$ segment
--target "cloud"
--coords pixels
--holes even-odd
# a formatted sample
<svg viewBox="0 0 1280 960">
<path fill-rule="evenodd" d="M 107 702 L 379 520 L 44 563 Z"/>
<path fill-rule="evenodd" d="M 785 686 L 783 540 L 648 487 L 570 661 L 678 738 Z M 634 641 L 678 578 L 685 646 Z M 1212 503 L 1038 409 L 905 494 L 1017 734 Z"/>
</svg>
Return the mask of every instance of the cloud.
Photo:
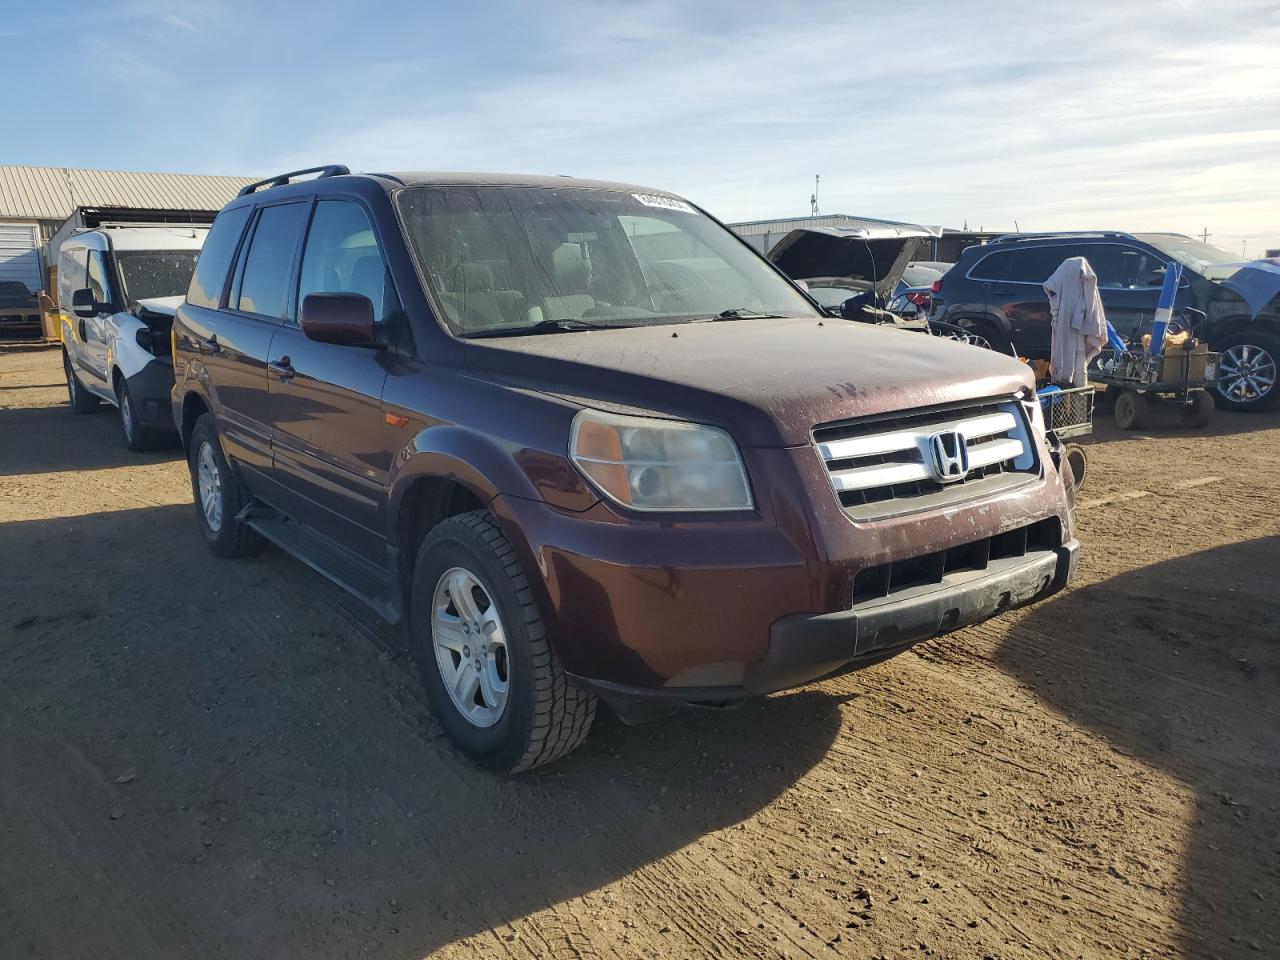
<svg viewBox="0 0 1280 960">
<path fill-rule="evenodd" d="M 275 153 L 284 165 L 339 157 L 367 169 L 503 169 L 569 173 L 654 183 L 690 195 L 728 219 L 788 215 L 805 210 L 814 172 L 823 174 L 823 208 L 914 220 L 1040 229 L 1097 226 L 1197 228 L 1207 219 L 1236 234 L 1274 232 L 1271 213 L 1280 206 L 1280 179 L 1273 174 L 1280 120 L 1280 23 L 1272 3 L 1242 2 L 1216 4 L 1211 15 L 1193 3 L 1174 4 L 1154 18 L 1143 5 L 1085 2 L 1066 16 L 1042 5 L 921 3 L 902 8 L 848 3 L 758 9 L 709 3 L 691 22 L 686 5 L 655 2 L 636 6 L 584 3 L 557 6 L 529 26 L 529 43 L 544 52 L 529 68 L 511 75 L 481 53 L 468 66 L 489 83 L 465 85 L 455 96 L 424 83 L 421 97 L 398 95 L 363 115 L 334 117 Z"/>
</svg>

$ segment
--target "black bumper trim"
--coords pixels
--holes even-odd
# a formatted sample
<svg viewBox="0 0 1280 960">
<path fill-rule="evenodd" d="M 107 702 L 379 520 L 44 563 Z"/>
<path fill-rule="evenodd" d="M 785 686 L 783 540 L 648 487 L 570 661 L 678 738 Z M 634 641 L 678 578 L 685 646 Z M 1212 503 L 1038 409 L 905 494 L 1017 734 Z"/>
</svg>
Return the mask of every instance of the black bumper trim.
<svg viewBox="0 0 1280 960">
<path fill-rule="evenodd" d="M 917 588 L 848 610 L 825 614 L 798 614 L 780 619 L 771 626 L 769 650 L 762 660 L 746 664 L 742 685 L 726 687 L 637 687 L 573 676 L 575 683 L 598 694 L 629 723 L 669 714 L 683 706 L 714 705 L 800 686 L 835 674 L 872 665 L 905 650 L 916 642 L 988 619 L 995 614 L 1050 596 L 1063 588 L 1075 572 L 1079 543 L 1072 541 L 1056 549 L 1006 561 L 956 582 Z"/>
<path fill-rule="evenodd" d="M 135 412 L 143 427 L 170 432 L 175 432 L 171 402 L 171 393 L 174 383 L 174 370 L 172 365 L 158 358 L 148 362 L 141 370 L 126 379 Z"/>
</svg>

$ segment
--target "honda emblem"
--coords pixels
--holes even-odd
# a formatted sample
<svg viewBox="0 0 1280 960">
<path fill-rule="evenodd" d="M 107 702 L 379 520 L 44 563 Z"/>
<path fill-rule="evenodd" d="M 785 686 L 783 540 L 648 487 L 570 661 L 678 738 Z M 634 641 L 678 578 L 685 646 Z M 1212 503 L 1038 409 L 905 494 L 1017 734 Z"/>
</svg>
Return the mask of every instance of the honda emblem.
<svg viewBox="0 0 1280 960">
<path fill-rule="evenodd" d="M 941 431 L 930 435 L 929 446 L 932 470 L 935 477 L 940 483 L 949 483 L 961 480 L 968 474 L 970 468 L 967 443 L 963 435 L 957 431 Z"/>
</svg>

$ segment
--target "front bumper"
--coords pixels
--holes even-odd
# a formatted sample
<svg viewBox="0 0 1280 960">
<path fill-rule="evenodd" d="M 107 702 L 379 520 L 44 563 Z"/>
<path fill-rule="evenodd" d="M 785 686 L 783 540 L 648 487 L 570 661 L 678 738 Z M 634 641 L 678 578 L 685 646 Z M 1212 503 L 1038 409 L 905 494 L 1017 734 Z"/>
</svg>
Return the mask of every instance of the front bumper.
<svg viewBox="0 0 1280 960">
<path fill-rule="evenodd" d="M 997 614 L 1049 596 L 1063 588 L 1074 574 L 1079 544 L 1073 540 L 1057 548 L 995 562 L 983 571 L 965 571 L 938 584 L 923 586 L 833 613 L 789 615 L 770 625 L 768 650 L 762 659 L 746 664 L 739 684 L 723 686 L 689 686 L 637 687 L 578 677 L 577 683 L 597 693 L 629 722 L 660 716 L 686 705 L 718 705 L 747 697 L 788 689 L 840 673 L 872 665 L 909 648 L 913 644 L 987 619 Z"/>
<path fill-rule="evenodd" d="M 126 378 L 133 406 L 138 417 L 144 427 L 171 433 L 175 431 L 171 403 L 171 393 L 174 382 L 173 366 L 158 358 L 147 362 L 138 372 Z"/>
</svg>

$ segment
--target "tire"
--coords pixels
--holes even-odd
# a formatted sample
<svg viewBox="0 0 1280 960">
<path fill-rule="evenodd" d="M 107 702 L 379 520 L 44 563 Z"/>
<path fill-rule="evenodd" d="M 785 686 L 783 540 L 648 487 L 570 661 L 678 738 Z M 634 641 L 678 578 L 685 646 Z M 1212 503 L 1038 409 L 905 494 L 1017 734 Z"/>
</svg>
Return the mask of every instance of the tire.
<svg viewBox="0 0 1280 960">
<path fill-rule="evenodd" d="M 137 415 L 135 406 L 130 395 L 127 382 L 121 377 L 116 388 L 117 406 L 120 414 L 127 447 L 130 452 L 144 452 L 153 448 L 156 444 L 155 432 L 143 425 Z"/>
<path fill-rule="evenodd" d="M 1116 424 L 1123 430 L 1141 429 L 1146 421 L 1148 410 L 1148 403 L 1145 397 L 1131 389 L 1125 389 L 1116 398 L 1113 412 Z"/>
<path fill-rule="evenodd" d="M 1208 391 L 1196 389 L 1188 392 L 1188 405 L 1183 407 L 1180 412 L 1180 418 L 1184 427 L 1196 429 L 1203 428 L 1211 421 L 1215 410 L 1215 401 Z"/>
<path fill-rule="evenodd" d="M 1264 410 L 1280 399 L 1280 388 L 1277 384 L 1277 374 L 1280 370 L 1280 338 L 1265 332 L 1244 332 L 1228 336 L 1213 347 L 1221 354 L 1217 371 L 1215 398 L 1218 404 L 1231 411 L 1248 412 Z"/>
<path fill-rule="evenodd" d="M 260 551 L 265 543 L 260 534 L 235 519 L 250 500 L 228 463 L 222 450 L 213 416 L 207 412 L 199 418 L 191 434 L 189 467 L 191 475 L 194 505 L 202 535 L 209 549 L 218 556 L 229 558 L 249 555 Z M 207 503 L 202 492 L 201 466 L 214 472 L 208 477 L 210 498 Z M 212 510 L 214 504 L 217 508 L 215 517 Z"/>
<path fill-rule="evenodd" d="M 480 767 L 512 774 L 548 763 L 569 753 L 586 738 L 597 708 L 596 697 L 571 685 L 550 643 L 527 578 L 512 547 L 488 511 L 476 511 L 446 519 L 428 533 L 418 553 L 413 574 L 410 616 L 410 642 L 434 711 L 449 738 L 461 752 Z M 453 695 L 445 684 L 452 683 L 463 692 Z M 487 641 L 478 651 L 466 642 Z M 462 604 L 452 599 L 461 592 Z"/>
<path fill-rule="evenodd" d="M 1085 448 L 1078 444 L 1067 444 L 1064 449 L 1063 456 L 1071 470 L 1072 482 L 1072 489 L 1077 491 L 1082 488 L 1086 480 L 1088 460 Z"/>
<path fill-rule="evenodd" d="M 86 414 L 95 411 L 99 404 L 99 399 L 85 390 L 71 364 L 68 354 L 63 351 L 64 369 L 68 389 L 69 403 L 72 411 L 77 414 Z"/>
</svg>

